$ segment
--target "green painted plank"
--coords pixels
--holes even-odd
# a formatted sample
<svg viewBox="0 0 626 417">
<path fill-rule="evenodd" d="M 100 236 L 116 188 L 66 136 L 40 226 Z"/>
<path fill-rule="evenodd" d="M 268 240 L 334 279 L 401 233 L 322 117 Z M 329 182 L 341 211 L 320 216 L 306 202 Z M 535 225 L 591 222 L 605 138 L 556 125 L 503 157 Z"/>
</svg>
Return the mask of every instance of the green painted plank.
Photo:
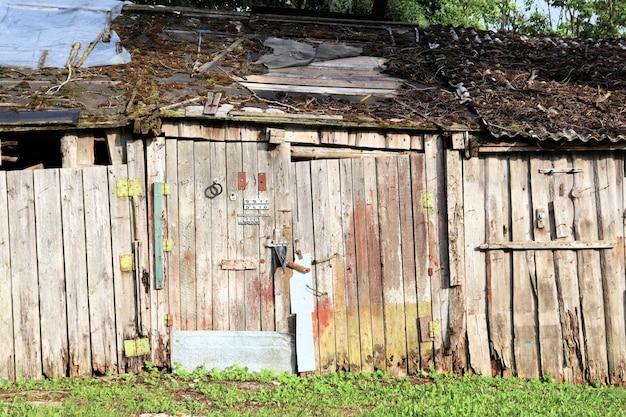
<svg viewBox="0 0 626 417">
<path fill-rule="evenodd" d="M 160 182 L 155 182 L 153 185 L 153 191 L 154 205 L 153 203 L 154 214 L 153 218 L 154 222 L 155 273 L 155 289 L 163 289 L 165 277 L 164 258 L 163 242 L 164 238 L 163 227 L 163 207 L 164 183 Z"/>
</svg>

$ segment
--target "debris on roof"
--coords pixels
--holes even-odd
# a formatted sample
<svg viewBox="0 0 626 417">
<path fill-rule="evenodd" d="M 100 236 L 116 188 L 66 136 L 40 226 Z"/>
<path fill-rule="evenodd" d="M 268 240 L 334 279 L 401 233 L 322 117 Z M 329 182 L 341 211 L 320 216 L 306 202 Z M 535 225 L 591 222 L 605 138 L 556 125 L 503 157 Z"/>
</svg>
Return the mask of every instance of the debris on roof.
<svg viewBox="0 0 626 417">
<path fill-rule="evenodd" d="M 576 142 L 626 140 L 626 44 L 621 40 L 563 39 L 556 37 L 535 37 L 439 26 L 421 27 L 405 23 L 342 20 L 223 12 L 127 5 L 111 25 L 133 58 L 128 64 L 76 69 L 69 83 L 64 70 L 12 68 L 0 69 L 0 111 L 63 109 L 82 109 L 79 127 L 125 125 L 131 120 L 164 117 L 246 118 L 257 120 L 261 115 L 276 120 L 287 117 L 309 120 L 313 117 L 353 125 L 400 129 L 481 131 L 503 140 Z M 324 48 L 350 52 L 352 56 L 316 62 L 315 57 Z"/>
</svg>

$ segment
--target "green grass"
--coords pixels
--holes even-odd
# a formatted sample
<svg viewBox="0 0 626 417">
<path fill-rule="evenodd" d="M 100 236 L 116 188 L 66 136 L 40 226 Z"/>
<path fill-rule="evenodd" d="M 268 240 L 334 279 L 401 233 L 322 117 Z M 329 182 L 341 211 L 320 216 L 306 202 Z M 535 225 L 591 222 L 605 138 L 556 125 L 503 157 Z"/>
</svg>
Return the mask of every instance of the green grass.
<svg viewBox="0 0 626 417">
<path fill-rule="evenodd" d="M 31 380 L 19 380 L 15 383 L 0 382 L 0 416 L 90 416 L 137 416 L 142 413 L 166 413 L 171 415 L 220 416 L 504 416 L 626 416 L 626 389 L 620 387 L 559 384 L 549 381 L 470 377 L 431 374 L 427 379 L 405 378 L 393 378 L 382 372 L 357 374 L 341 373 L 324 376 L 297 377 L 285 374 L 275 375 L 267 370 L 254 375 L 240 368 L 222 372 L 208 371 L 172 374 L 160 371 L 148 364 L 147 371 L 137 375 L 125 374 L 117 377 Z"/>
</svg>

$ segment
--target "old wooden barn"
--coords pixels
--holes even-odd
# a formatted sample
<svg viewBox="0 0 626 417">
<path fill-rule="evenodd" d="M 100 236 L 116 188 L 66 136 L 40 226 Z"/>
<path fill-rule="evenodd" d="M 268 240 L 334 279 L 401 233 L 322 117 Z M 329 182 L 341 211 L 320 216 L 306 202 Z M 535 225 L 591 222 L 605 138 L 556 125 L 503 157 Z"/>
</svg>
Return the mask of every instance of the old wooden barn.
<svg viewBox="0 0 626 417">
<path fill-rule="evenodd" d="M 624 250 L 625 186 L 624 45 L 619 41 L 540 38 L 448 27 L 425 27 L 396 23 L 126 6 L 102 31 L 114 31 L 132 58 L 126 65 L 82 66 L 85 48 L 59 68 L 47 67 L 42 51 L 33 52 L 41 65 L 29 68 L 0 63 L 0 287 L 1 379 L 71 376 L 139 371 L 147 360 L 158 366 L 172 367 L 172 350 L 185 331 L 234 336 L 233 347 L 256 335 L 280 335 L 296 357 L 299 370 L 320 372 L 385 370 L 395 375 L 417 374 L 432 369 L 461 373 L 623 383 L 626 379 L 626 291 Z"/>
</svg>

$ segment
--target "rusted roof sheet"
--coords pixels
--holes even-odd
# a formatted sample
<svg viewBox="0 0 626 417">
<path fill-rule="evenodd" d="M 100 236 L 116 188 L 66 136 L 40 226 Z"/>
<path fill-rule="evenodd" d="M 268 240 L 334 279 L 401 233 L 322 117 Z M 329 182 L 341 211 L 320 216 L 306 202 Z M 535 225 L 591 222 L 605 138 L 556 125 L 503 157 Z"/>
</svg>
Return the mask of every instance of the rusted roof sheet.
<svg viewBox="0 0 626 417">
<path fill-rule="evenodd" d="M 244 109 L 274 116 L 281 113 L 322 116 L 350 124 L 395 128 L 486 131 L 497 138 L 524 138 L 535 141 L 623 141 L 626 137 L 626 120 L 624 116 L 626 44 L 619 40 L 568 40 L 555 37 L 532 37 L 438 26 L 418 27 L 409 24 L 363 21 L 335 21 L 330 19 L 225 13 L 126 5 L 123 12 L 113 23 L 113 27 L 132 56 L 131 64 L 104 67 L 75 69 L 68 82 L 68 72 L 49 69 L 0 69 L 0 111 L 60 109 L 81 109 L 81 126 L 120 125 L 134 119 L 145 119 L 157 115 L 169 117 L 228 117 L 226 110 L 233 108 L 239 120 Z M 362 54 L 345 67 L 332 63 L 267 70 L 254 63 L 270 50 L 263 43 L 270 37 L 280 37 L 314 45 L 339 44 L 362 48 Z M 197 111 L 213 93 L 221 93 L 221 102 L 207 105 L 211 112 Z M 203 65 L 208 71 L 197 72 Z"/>
</svg>

